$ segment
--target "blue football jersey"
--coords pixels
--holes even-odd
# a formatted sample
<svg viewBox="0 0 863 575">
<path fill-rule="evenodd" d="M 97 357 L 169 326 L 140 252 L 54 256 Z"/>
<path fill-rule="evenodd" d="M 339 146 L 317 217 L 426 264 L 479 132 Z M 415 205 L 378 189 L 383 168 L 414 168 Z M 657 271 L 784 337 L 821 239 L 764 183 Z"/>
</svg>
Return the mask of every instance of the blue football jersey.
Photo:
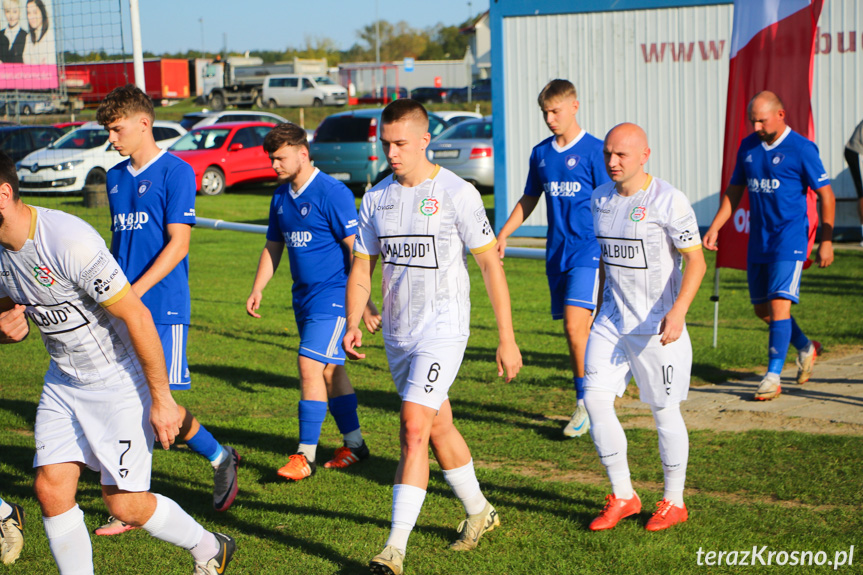
<svg viewBox="0 0 863 575">
<path fill-rule="evenodd" d="M 112 223 L 111 251 L 132 284 L 149 268 L 168 242 L 167 224 L 195 224 L 195 203 L 196 187 L 194 171 L 190 165 L 163 150 L 157 157 L 137 172 L 132 168 L 129 159 L 119 163 L 107 173 L 107 184 Z M 187 256 L 165 277 L 142 297 L 156 324 L 188 324 L 190 320 L 189 268 Z"/>
<path fill-rule="evenodd" d="M 292 292 L 294 313 L 299 321 L 311 314 L 345 315 L 345 290 L 351 255 L 342 245 L 341 241 L 357 233 L 357 213 L 353 193 L 342 183 L 317 170 L 296 199 L 291 193 L 290 184 L 281 185 L 275 192 L 271 203 L 267 239 L 276 242 L 284 242 L 287 248 L 293 282 Z"/>
<path fill-rule="evenodd" d="M 818 189 L 831 183 L 819 156 L 817 145 L 789 128 L 773 145 L 768 146 L 754 133 L 743 140 L 738 151 L 736 163 L 730 183 L 747 187 L 749 193 L 750 213 L 750 232 L 748 246 L 748 261 L 755 263 L 770 263 L 778 261 L 803 261 L 807 258 L 809 221 L 807 213 L 807 188 Z"/>
<path fill-rule="evenodd" d="M 557 146 L 554 136 L 548 138 L 533 148 L 530 159 L 528 176 L 524 191 L 525 195 L 538 197 L 545 192 L 548 225 L 546 251 L 547 255 L 546 272 L 552 274 L 563 273 L 574 267 L 586 267 L 599 268 L 600 249 L 594 233 L 590 201 L 594 189 L 609 180 L 605 167 L 601 141 L 583 130 L 580 135 L 564 148 Z"/>
</svg>

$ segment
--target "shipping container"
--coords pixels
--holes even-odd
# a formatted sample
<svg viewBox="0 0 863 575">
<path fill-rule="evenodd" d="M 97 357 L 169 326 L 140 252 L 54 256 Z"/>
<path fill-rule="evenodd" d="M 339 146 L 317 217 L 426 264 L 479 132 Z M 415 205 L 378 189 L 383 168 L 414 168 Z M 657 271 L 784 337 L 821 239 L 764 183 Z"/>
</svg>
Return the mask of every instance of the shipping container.
<svg viewBox="0 0 863 575">
<path fill-rule="evenodd" d="M 549 135 L 536 101 L 540 89 L 553 78 L 569 78 L 576 86 L 580 103 L 577 119 L 582 127 L 601 139 L 618 122 L 632 121 L 646 128 L 652 152 L 647 171 L 674 184 L 688 195 L 702 229 L 709 226 L 719 204 L 733 5 L 726 1 L 672 0 L 556 0 L 540 3 L 523 0 L 499 0 L 491 4 L 493 105 L 495 158 L 495 224 L 499 231 L 523 191 L 531 148 Z M 856 0 L 833 0 L 825 2 L 818 26 L 812 100 L 817 145 L 838 199 L 837 228 L 857 227 L 855 193 L 844 159 L 844 144 L 863 115 L 863 6 Z M 518 235 L 545 236 L 547 222 L 544 201 L 539 204 Z"/>
<path fill-rule="evenodd" d="M 84 88 L 79 97 L 88 105 L 98 104 L 115 87 L 135 82 L 133 65 L 132 61 L 122 62 L 96 62 L 65 64 L 66 79 Z M 144 69 L 146 92 L 157 104 L 164 100 L 174 100 L 188 98 L 190 93 L 188 61 L 181 59 L 144 59 Z"/>
</svg>

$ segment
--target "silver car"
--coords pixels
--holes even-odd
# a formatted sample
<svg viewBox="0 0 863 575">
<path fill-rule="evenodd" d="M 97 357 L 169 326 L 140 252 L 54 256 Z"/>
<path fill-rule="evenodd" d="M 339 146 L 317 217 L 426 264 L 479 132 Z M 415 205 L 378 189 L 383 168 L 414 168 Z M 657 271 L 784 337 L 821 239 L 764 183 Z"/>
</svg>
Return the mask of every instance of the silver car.
<svg viewBox="0 0 863 575">
<path fill-rule="evenodd" d="M 452 171 L 478 188 L 493 188 L 494 178 L 492 131 L 491 116 L 478 120 L 467 120 L 450 127 L 433 140 L 427 150 L 429 160 Z"/>
</svg>

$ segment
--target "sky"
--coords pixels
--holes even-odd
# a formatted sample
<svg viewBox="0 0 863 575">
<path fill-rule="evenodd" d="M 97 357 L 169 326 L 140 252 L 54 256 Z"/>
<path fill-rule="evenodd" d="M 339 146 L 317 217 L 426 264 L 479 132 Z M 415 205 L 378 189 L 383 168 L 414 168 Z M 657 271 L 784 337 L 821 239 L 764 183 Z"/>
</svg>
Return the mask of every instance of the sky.
<svg viewBox="0 0 863 575">
<path fill-rule="evenodd" d="M 376 9 L 380 18 L 392 22 L 403 20 L 416 28 L 425 28 L 436 24 L 457 25 L 489 8 L 489 0 L 437 0 L 430 2 L 410 0 L 173 0 L 139 0 L 143 49 L 154 53 L 181 52 L 190 49 L 218 52 L 223 46 L 226 33 L 228 51 L 263 50 L 283 50 L 288 47 L 304 47 L 306 37 L 317 38 L 327 37 L 335 41 L 338 49 L 346 49 L 358 41 L 356 32 L 364 26 L 375 22 Z M 122 0 L 126 13 L 129 5 L 127 0 Z"/>
</svg>

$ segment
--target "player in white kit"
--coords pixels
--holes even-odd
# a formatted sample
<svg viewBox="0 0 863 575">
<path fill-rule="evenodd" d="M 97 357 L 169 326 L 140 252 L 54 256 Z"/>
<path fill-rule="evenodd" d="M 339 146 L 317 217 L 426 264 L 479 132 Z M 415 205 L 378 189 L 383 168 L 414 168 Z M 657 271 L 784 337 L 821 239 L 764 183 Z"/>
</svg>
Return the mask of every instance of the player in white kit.
<svg viewBox="0 0 863 575">
<path fill-rule="evenodd" d="M 51 359 L 36 415 L 34 439 L 36 476 L 34 490 L 41 507 L 47 540 L 61 574 L 93 574 L 92 547 L 82 511 L 75 502 L 79 477 L 84 466 L 101 472 L 102 496 L 111 514 L 127 524 L 141 527 L 155 537 L 191 551 L 196 574 L 223 574 L 236 546 L 232 538 L 207 531 L 172 500 L 149 492 L 154 437 L 168 450 L 183 421 L 169 390 L 168 377 L 158 333 L 149 313 L 97 232 L 82 220 L 62 212 L 24 205 L 18 194 L 18 180 L 13 161 L 0 152 L 0 343 L 11 344 L 24 340 L 29 332 L 28 319 L 38 326 Z"/>
<path fill-rule="evenodd" d="M 401 575 L 408 537 L 416 522 L 426 494 L 429 474 L 428 450 L 431 446 L 445 479 L 464 506 L 467 517 L 459 526 L 459 536 L 450 549 L 464 551 L 474 549 L 482 535 L 500 524 L 497 512 L 482 495 L 468 445 L 453 423 L 448 391 L 458 372 L 469 336 L 470 290 L 465 247 L 471 250 L 479 266 L 497 319 L 500 342 L 497 352 L 498 374 L 513 379 L 521 367 L 521 355 L 514 338 L 507 282 L 494 247 L 496 241 L 478 191 L 453 173 L 429 162 L 424 152 L 430 140 L 427 112 L 418 102 L 404 98 L 389 104 L 382 115 L 381 140 L 393 174 L 366 193 L 362 202 L 353 263 L 346 288 L 347 327 L 344 345 L 348 358 L 361 360 L 362 335 L 358 326 L 370 294 L 373 269 L 378 259 L 382 262 L 383 285 L 383 333 L 390 369 L 401 400 L 401 460 L 394 479 L 392 528 L 384 550 L 369 563 L 373 574 Z"/>
<path fill-rule="evenodd" d="M 593 531 L 613 528 L 621 518 L 641 512 L 641 501 L 632 488 L 628 464 L 626 436 L 614 410 L 615 396 L 622 396 L 631 377 L 635 377 L 642 401 L 650 405 L 656 424 L 665 479 L 665 493 L 646 528 L 654 532 L 688 520 L 683 494 L 688 453 L 688 436 L 679 403 L 687 397 L 693 355 L 685 323 L 686 314 L 706 270 L 696 218 L 686 195 L 669 184 L 643 171 L 650 154 L 645 132 L 635 124 L 620 124 L 609 132 L 604 141 L 604 158 L 611 181 L 597 188 L 591 198 L 594 228 L 601 249 L 603 290 L 602 303 L 590 335 L 586 356 L 585 400 L 591 423 L 591 435 L 614 490 L 599 516 L 589 525 Z M 680 271 L 681 258 L 686 263 L 684 272 Z"/>
</svg>

